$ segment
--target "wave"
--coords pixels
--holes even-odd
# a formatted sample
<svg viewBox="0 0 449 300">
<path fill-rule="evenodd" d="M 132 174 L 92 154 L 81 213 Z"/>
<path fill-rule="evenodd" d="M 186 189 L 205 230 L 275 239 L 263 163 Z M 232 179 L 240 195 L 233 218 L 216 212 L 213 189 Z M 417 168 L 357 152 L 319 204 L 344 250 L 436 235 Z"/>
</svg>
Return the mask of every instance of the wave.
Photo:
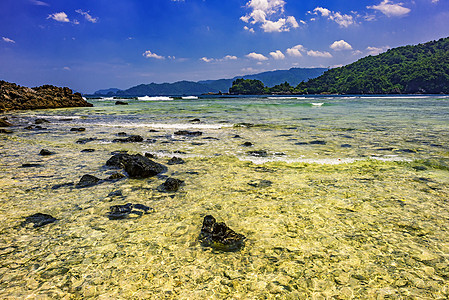
<svg viewBox="0 0 449 300">
<path fill-rule="evenodd" d="M 309 103 L 313 106 L 321 106 L 325 103 Z"/>
<path fill-rule="evenodd" d="M 169 101 L 174 100 L 173 98 L 165 96 L 154 96 L 152 97 L 148 96 L 144 96 L 142 97 L 137 97 L 138 100 L 143 101 Z"/>
<path fill-rule="evenodd" d="M 196 96 L 185 96 L 181 98 L 184 100 L 195 100 L 200 99 Z"/>
<path fill-rule="evenodd" d="M 294 97 L 283 96 L 279 97 L 267 97 L 267 99 L 274 100 L 303 100 L 308 98 L 304 97 Z"/>
<path fill-rule="evenodd" d="M 115 127 L 143 128 L 166 129 L 220 129 L 230 127 L 234 125 L 224 124 L 184 124 L 178 123 L 174 124 L 158 123 L 119 123 L 121 124 L 115 123 L 97 123 L 96 125 L 102 126 Z"/>
</svg>

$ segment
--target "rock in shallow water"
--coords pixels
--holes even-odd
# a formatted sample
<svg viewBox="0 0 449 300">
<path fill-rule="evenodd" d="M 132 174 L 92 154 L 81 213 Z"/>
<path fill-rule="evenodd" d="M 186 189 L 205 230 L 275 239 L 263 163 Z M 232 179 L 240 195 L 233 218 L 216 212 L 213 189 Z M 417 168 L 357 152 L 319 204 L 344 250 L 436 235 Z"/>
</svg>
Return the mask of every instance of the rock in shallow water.
<svg viewBox="0 0 449 300">
<path fill-rule="evenodd" d="M 33 223 L 33 227 L 35 228 L 43 226 L 47 224 L 53 223 L 53 222 L 57 221 L 57 219 L 47 214 L 37 213 L 30 216 L 26 217 L 26 220 L 21 223 L 21 226 L 25 226 L 30 223 Z"/>
<path fill-rule="evenodd" d="M 184 181 L 178 179 L 172 178 L 167 178 L 165 182 L 161 185 L 158 187 L 158 191 L 165 192 L 174 192 L 178 191 L 178 190 L 184 182 Z"/>
<path fill-rule="evenodd" d="M 81 188 L 90 187 L 95 185 L 101 181 L 102 180 L 94 176 L 87 174 L 82 176 L 78 184 L 76 184 L 77 189 L 78 188 Z"/>
<path fill-rule="evenodd" d="M 128 174 L 130 178 L 145 178 L 153 176 L 166 171 L 167 169 L 165 166 L 155 162 L 139 154 L 135 155 L 125 154 L 116 154 L 109 159 L 106 163 L 106 165 L 112 167 L 123 168 Z"/>
<path fill-rule="evenodd" d="M 151 212 L 152 210 L 151 208 L 142 204 L 137 204 L 127 203 L 124 205 L 115 205 L 110 207 L 110 211 L 107 216 L 111 220 L 123 219 L 128 217 L 130 213 L 135 214 L 140 216 L 142 215 Z M 134 210 L 134 209 L 138 209 L 139 211 Z"/>
<path fill-rule="evenodd" d="M 211 247 L 216 250 L 229 251 L 234 251 L 238 250 L 244 246 L 244 241 L 246 237 L 244 235 L 236 233 L 231 229 L 223 222 L 217 223 L 215 218 L 211 215 L 207 215 L 204 219 L 201 231 L 199 236 L 199 240 L 203 246 Z"/>
</svg>

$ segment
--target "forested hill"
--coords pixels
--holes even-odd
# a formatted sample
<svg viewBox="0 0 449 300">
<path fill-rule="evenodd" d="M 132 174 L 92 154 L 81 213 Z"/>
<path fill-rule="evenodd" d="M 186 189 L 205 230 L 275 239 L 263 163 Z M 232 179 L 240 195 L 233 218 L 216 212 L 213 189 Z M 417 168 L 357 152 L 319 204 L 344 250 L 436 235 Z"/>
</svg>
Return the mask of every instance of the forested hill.
<svg viewBox="0 0 449 300">
<path fill-rule="evenodd" d="M 346 66 L 329 70 L 321 76 L 304 83 L 299 84 L 295 90 L 300 93 L 318 94 L 322 93 L 345 94 L 380 94 L 403 93 L 449 93 L 449 38 L 444 38 L 439 40 L 413 46 L 398 47 L 376 56 L 368 56 Z"/>
</svg>

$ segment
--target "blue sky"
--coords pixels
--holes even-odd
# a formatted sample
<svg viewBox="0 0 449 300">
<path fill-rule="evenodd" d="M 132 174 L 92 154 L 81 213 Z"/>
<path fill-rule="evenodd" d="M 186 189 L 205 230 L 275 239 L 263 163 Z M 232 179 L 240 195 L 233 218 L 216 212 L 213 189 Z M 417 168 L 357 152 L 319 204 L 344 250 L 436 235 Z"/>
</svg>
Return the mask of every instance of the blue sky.
<svg viewBox="0 0 449 300">
<path fill-rule="evenodd" d="M 347 64 L 367 55 L 380 53 L 389 48 L 425 42 L 449 36 L 449 0 L 214 0 L 0 0 L 0 79 L 31 87 L 44 84 L 66 86 L 87 94 L 103 88 L 115 87 L 124 89 L 142 83 L 216 79 L 294 67 L 333 67 Z"/>
</svg>

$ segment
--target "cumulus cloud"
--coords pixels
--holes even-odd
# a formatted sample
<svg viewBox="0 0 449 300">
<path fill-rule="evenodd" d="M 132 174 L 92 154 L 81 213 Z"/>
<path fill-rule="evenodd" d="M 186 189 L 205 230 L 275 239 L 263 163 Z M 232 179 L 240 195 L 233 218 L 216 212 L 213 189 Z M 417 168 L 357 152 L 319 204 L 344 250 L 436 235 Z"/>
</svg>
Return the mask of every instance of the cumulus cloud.
<svg viewBox="0 0 449 300">
<path fill-rule="evenodd" d="M 323 51 L 325 52 L 310 50 L 308 52 L 307 50 L 307 55 L 312 57 L 316 57 L 331 58 L 332 56 L 329 52 Z"/>
<path fill-rule="evenodd" d="M 306 50 L 304 46 L 302 45 L 297 45 L 291 48 L 288 48 L 286 51 L 287 54 L 294 57 L 301 57 L 303 56 L 301 52 L 305 52 Z"/>
<path fill-rule="evenodd" d="M 47 19 L 52 19 L 59 22 L 63 22 L 65 23 L 70 22 L 66 13 L 64 12 L 58 12 L 60 13 L 55 13 L 48 16 Z"/>
<path fill-rule="evenodd" d="M 278 50 L 274 52 L 270 52 L 270 54 L 273 58 L 277 60 L 281 60 L 285 58 L 285 55 L 279 50 Z"/>
<path fill-rule="evenodd" d="M 252 28 L 250 28 L 246 26 L 244 26 L 244 28 L 245 30 L 250 32 L 251 33 L 255 33 L 254 29 Z"/>
<path fill-rule="evenodd" d="M 85 12 L 80 9 L 76 10 L 76 12 L 84 16 L 86 20 L 92 23 L 96 23 L 98 22 L 98 18 L 92 17 L 89 13 L 89 11 Z"/>
<path fill-rule="evenodd" d="M 351 50 L 353 49 L 351 45 L 345 41 L 343 40 L 338 40 L 340 41 L 336 41 L 330 45 L 330 48 L 336 51 L 347 50 Z"/>
<path fill-rule="evenodd" d="M 202 57 L 200 60 L 207 63 L 214 61 L 214 59 L 212 58 Z"/>
<path fill-rule="evenodd" d="M 246 5 L 247 8 L 251 10 L 251 12 L 240 18 L 243 22 L 253 24 L 260 24 L 260 27 L 266 32 L 281 32 L 290 31 L 291 28 L 298 28 L 299 26 L 298 22 L 294 16 L 290 16 L 284 17 L 284 9 L 286 2 L 283 0 L 250 0 Z"/>
<path fill-rule="evenodd" d="M 2 39 L 4 42 L 11 43 L 17 43 L 15 41 L 11 39 L 6 37 L 2 37 Z"/>
<path fill-rule="evenodd" d="M 369 55 L 377 55 L 381 53 L 386 51 L 387 50 L 391 48 L 388 46 L 378 47 L 374 47 L 370 46 L 366 48 L 368 56 Z"/>
<path fill-rule="evenodd" d="M 251 59 L 262 61 L 268 60 L 268 58 L 261 54 L 260 54 L 253 52 L 245 56 Z"/>
<path fill-rule="evenodd" d="M 159 59 L 160 60 L 165 59 L 165 57 L 158 55 L 155 53 L 153 53 L 149 50 L 148 50 L 143 53 L 143 55 L 144 57 L 149 58 Z"/>
<path fill-rule="evenodd" d="M 368 9 L 372 9 L 377 10 L 389 17 L 399 17 L 407 15 L 407 14 L 412 10 L 403 6 L 405 4 L 401 3 L 393 4 L 391 1 L 387 0 L 383 0 L 379 5 L 367 6 Z"/>
<path fill-rule="evenodd" d="M 232 60 L 236 60 L 239 59 L 235 56 L 231 55 L 227 55 L 222 58 L 217 59 L 213 58 L 209 58 L 205 57 L 200 58 L 200 60 L 207 63 L 212 62 L 220 62 Z"/>
<path fill-rule="evenodd" d="M 354 20 L 353 16 L 346 14 L 342 14 L 341 12 L 337 12 L 331 11 L 329 9 L 321 7 L 316 7 L 311 14 L 320 15 L 323 17 L 327 18 L 329 20 L 336 22 L 339 26 L 347 28 L 351 25 L 355 24 L 355 20 Z"/>
</svg>

